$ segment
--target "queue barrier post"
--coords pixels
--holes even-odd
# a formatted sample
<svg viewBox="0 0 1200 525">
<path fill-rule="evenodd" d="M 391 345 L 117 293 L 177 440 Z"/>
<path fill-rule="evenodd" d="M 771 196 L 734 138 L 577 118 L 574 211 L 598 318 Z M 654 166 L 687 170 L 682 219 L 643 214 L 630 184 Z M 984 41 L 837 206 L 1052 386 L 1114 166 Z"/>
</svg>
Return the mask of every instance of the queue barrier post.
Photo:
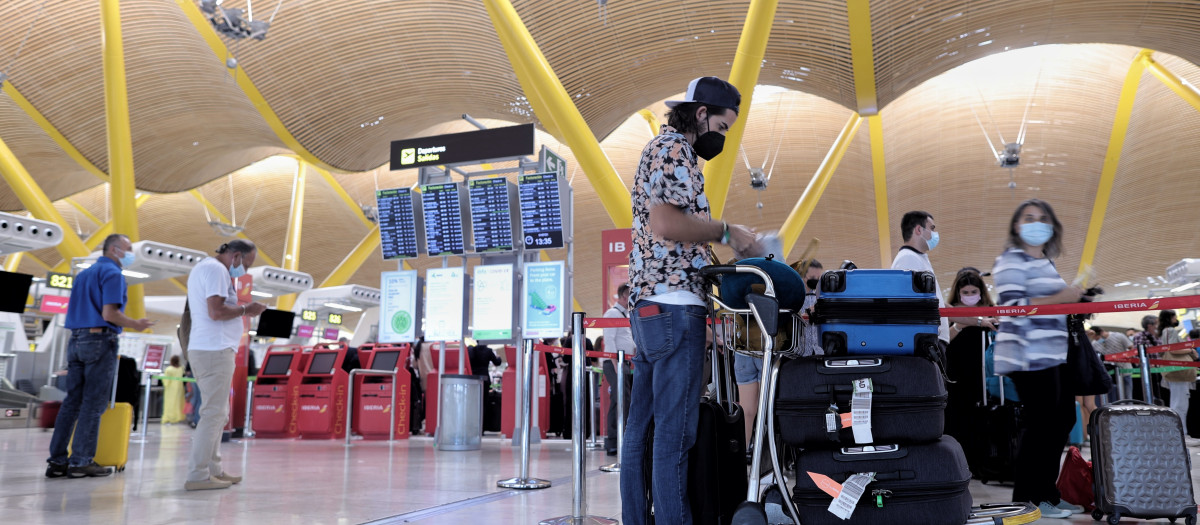
<svg viewBox="0 0 1200 525">
<path fill-rule="evenodd" d="M 1148 356 L 1146 352 L 1146 348 L 1145 344 L 1138 344 L 1138 357 L 1140 362 L 1141 372 L 1141 380 L 1145 402 L 1149 404 L 1153 404 L 1153 399 L 1151 387 L 1151 374 Z"/>
<path fill-rule="evenodd" d="M 524 490 L 550 488 L 551 482 L 547 480 L 529 477 L 529 451 L 531 435 L 531 416 L 532 406 L 534 361 L 533 356 L 533 339 L 526 339 L 523 346 L 521 389 L 522 387 L 521 404 L 521 461 L 519 475 L 520 476 L 498 481 L 497 486 L 501 488 Z"/>
<path fill-rule="evenodd" d="M 391 390 L 391 395 L 389 433 L 389 442 L 395 441 L 395 420 L 396 414 L 395 403 L 396 389 L 395 384 L 395 379 L 398 373 L 398 369 L 394 369 L 390 371 L 383 370 L 361 369 L 353 369 L 349 374 L 348 379 L 349 383 L 347 393 L 347 401 L 346 438 L 345 446 L 352 446 L 354 403 L 354 391 L 355 377 L 361 375 L 385 376 L 393 378 L 393 387 Z"/>
<path fill-rule="evenodd" d="M 587 368 L 585 374 L 587 378 L 588 391 L 587 396 L 587 410 L 589 418 L 589 438 L 586 447 L 589 450 L 603 448 L 603 444 L 597 441 L 596 394 L 596 385 L 600 376 L 600 372 L 592 368 Z"/>
<path fill-rule="evenodd" d="M 587 515 L 586 502 L 586 474 L 585 439 L 583 425 L 584 400 L 583 385 L 586 376 L 586 346 L 583 342 L 583 312 L 573 312 L 572 375 L 573 379 L 572 398 L 573 405 L 572 416 L 573 493 L 573 514 L 541 521 L 539 525 L 580 525 L 584 524 L 607 525 L 616 525 L 617 520 Z"/>
<path fill-rule="evenodd" d="M 252 428 L 252 409 L 254 397 L 254 393 L 255 379 L 252 377 L 247 377 L 247 399 L 244 422 L 243 438 L 254 438 L 256 434 Z"/>
<path fill-rule="evenodd" d="M 625 353 L 623 348 L 618 348 L 615 367 L 617 378 L 616 384 L 617 394 L 617 410 L 616 414 L 617 420 L 617 459 L 614 463 L 606 465 L 600 467 L 600 471 L 620 473 L 620 462 L 623 451 L 623 440 L 625 421 Z"/>
<path fill-rule="evenodd" d="M 143 381 L 143 393 L 139 420 L 140 430 L 132 435 L 138 439 L 132 442 L 145 443 L 149 436 L 149 432 L 147 426 L 148 415 L 150 400 L 150 393 L 152 382 L 151 377 L 152 373 L 147 372 L 142 373 Z"/>
</svg>

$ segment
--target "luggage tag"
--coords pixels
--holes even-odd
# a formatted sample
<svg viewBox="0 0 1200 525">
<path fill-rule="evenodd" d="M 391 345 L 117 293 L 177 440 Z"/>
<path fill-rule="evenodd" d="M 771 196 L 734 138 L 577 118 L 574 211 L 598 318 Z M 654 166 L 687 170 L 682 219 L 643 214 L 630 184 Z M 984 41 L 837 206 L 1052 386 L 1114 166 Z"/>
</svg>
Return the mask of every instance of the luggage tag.
<svg viewBox="0 0 1200 525">
<path fill-rule="evenodd" d="M 842 520 L 846 520 L 850 518 L 870 482 L 875 480 L 875 472 L 853 474 L 843 484 L 839 484 L 828 477 L 824 475 L 811 472 L 806 472 L 816 485 L 824 492 L 834 498 L 827 510 Z"/>
<path fill-rule="evenodd" d="M 871 419 L 871 411 L 873 388 L 873 382 L 869 377 L 853 381 L 854 389 L 851 401 L 851 426 L 856 444 L 865 444 L 873 442 Z"/>
</svg>

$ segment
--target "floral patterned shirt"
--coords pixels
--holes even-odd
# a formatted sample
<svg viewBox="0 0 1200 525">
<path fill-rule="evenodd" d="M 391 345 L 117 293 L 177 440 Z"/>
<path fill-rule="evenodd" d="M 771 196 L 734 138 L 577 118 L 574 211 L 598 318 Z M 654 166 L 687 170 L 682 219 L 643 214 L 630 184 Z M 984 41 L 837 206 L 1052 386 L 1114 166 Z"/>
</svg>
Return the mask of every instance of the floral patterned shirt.
<svg viewBox="0 0 1200 525">
<path fill-rule="evenodd" d="M 691 292 L 703 300 L 706 291 L 698 270 L 709 263 L 705 242 L 675 242 L 654 234 L 650 227 L 650 210 L 657 205 L 668 204 L 679 208 L 688 215 L 710 219 L 709 205 L 704 192 L 704 177 L 697 165 L 697 157 L 691 144 L 672 127 L 664 125 L 658 135 L 644 149 L 636 174 L 632 190 L 633 223 L 632 228 L 633 248 L 629 256 L 630 304 L 636 304 L 637 300 L 677 291 Z"/>
</svg>

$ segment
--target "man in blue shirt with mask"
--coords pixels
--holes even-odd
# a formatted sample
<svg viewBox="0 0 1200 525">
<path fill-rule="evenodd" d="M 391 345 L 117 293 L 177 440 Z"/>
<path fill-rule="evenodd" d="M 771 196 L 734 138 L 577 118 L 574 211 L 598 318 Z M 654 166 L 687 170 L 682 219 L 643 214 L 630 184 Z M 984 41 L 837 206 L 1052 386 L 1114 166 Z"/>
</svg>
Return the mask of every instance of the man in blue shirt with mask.
<svg viewBox="0 0 1200 525">
<path fill-rule="evenodd" d="M 110 402 L 118 355 L 118 336 L 124 327 L 143 332 L 155 323 L 146 318 L 135 320 L 125 315 L 126 285 L 122 269 L 136 260 L 130 239 L 123 234 L 112 234 L 105 238 L 102 247 L 102 256 L 91 266 L 75 276 L 64 326 L 71 331 L 67 349 L 68 368 L 67 383 L 68 393 L 56 418 L 45 477 L 56 478 L 67 476 L 71 478 L 107 476 L 113 471 L 94 462 L 101 416 Z M 70 456 L 67 451 L 73 433 L 75 437 Z"/>
</svg>

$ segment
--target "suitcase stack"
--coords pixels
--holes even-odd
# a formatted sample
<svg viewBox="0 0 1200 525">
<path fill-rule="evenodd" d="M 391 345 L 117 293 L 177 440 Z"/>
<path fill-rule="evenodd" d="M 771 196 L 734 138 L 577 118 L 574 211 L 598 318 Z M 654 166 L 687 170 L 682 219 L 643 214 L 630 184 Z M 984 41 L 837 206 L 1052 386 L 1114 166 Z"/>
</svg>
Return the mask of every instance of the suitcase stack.
<svg viewBox="0 0 1200 525">
<path fill-rule="evenodd" d="M 819 327 L 826 356 L 819 359 L 798 359 L 783 363 L 774 406 L 781 440 L 801 449 L 796 461 L 797 479 L 793 493 L 799 521 L 805 525 L 838 524 L 891 524 L 960 525 L 968 521 L 972 503 L 968 487 L 971 476 L 961 445 L 951 437 L 943 435 L 946 394 L 943 372 L 933 360 L 938 354 L 937 329 L 940 322 L 933 276 L 927 272 L 853 269 L 826 272 L 821 281 L 821 293 L 813 317 Z"/>
</svg>

